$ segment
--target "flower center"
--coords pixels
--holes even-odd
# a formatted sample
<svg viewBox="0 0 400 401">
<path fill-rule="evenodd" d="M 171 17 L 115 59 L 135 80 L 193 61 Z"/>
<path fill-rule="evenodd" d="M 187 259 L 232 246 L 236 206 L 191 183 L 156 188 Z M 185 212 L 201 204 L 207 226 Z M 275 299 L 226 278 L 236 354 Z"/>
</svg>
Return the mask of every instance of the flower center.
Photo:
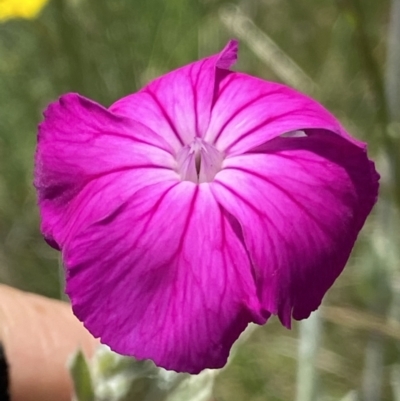
<svg viewBox="0 0 400 401">
<path fill-rule="evenodd" d="M 214 147 L 203 140 L 203 139 L 196 137 L 191 143 L 185 146 L 178 152 L 177 159 L 177 170 L 180 175 L 182 180 L 187 181 L 191 181 L 196 183 L 211 182 L 217 173 L 221 170 L 222 162 L 224 158 L 223 154 Z"/>
</svg>

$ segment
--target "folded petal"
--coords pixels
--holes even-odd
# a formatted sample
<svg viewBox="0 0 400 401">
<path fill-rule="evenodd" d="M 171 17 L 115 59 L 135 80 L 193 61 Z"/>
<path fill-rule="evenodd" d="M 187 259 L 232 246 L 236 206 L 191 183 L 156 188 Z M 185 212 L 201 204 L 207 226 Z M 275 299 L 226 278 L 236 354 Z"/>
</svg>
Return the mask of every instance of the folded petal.
<svg viewBox="0 0 400 401">
<path fill-rule="evenodd" d="M 150 358 L 158 365 L 170 369 L 195 373 L 205 368 L 219 368 L 225 364 L 231 346 L 250 321 L 264 323 L 270 315 L 260 309 L 249 260 L 236 226 L 236 221 L 216 203 L 207 184 L 197 185 L 187 181 L 178 183 L 158 183 L 139 191 L 124 203 L 117 212 L 83 230 L 68 241 L 64 251 L 64 259 L 68 271 L 67 288 L 75 314 L 95 336 L 119 353 L 133 356 L 139 359 Z"/>
<path fill-rule="evenodd" d="M 219 84 L 209 126 L 204 139 L 213 144 L 221 151 L 228 155 L 241 154 L 278 136 L 292 131 L 310 129 L 325 129 L 337 133 L 353 143 L 360 145 L 361 143 L 350 137 L 331 114 L 317 102 L 293 89 L 280 84 L 269 82 L 241 73 L 232 73 L 225 76 Z"/>
<path fill-rule="evenodd" d="M 222 77 L 226 75 L 221 70 L 228 69 L 237 59 L 237 41 L 230 41 L 224 49 L 218 54 L 192 63 L 171 72 L 153 81 L 139 92 L 121 99 L 111 106 L 110 110 L 118 114 L 127 116 L 146 125 L 161 136 L 168 139 L 177 151 L 182 145 L 190 143 L 196 136 L 203 137 L 209 122 L 215 91 Z"/>
<path fill-rule="evenodd" d="M 98 104 L 75 94 L 67 94 L 49 106 L 45 113 L 45 120 L 40 124 L 37 150 L 35 160 L 35 185 L 37 189 L 42 217 L 42 230 L 46 238 L 53 246 L 58 247 L 57 242 L 54 237 L 56 230 L 66 224 L 67 208 L 74 208 L 73 201 L 86 186 L 106 175 L 116 175 L 131 171 L 136 177 L 139 173 L 133 170 L 153 170 L 157 176 L 159 171 L 172 171 L 176 164 L 170 147 L 164 140 L 142 125 L 125 117 L 117 116 Z M 121 187 L 120 191 L 126 190 Z"/>
<path fill-rule="evenodd" d="M 263 151 L 232 157 L 225 161 L 224 168 L 217 176 L 211 187 L 218 202 L 239 221 L 245 243 L 254 267 L 259 297 L 263 307 L 270 312 L 279 316 L 283 324 L 289 327 L 292 314 L 295 319 L 304 319 L 319 306 L 324 295 L 343 269 L 359 232 L 377 197 L 378 177 L 373 165 L 368 159 L 364 150 L 333 133 L 318 131 L 313 136 L 277 138 L 264 146 Z"/>
</svg>

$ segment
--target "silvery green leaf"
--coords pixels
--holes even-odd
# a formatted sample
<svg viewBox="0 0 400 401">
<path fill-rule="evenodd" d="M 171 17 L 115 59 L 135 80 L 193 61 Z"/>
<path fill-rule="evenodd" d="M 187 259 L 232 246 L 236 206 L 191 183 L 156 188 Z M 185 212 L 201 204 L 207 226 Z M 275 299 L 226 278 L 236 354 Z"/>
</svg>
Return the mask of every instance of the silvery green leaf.
<svg viewBox="0 0 400 401">
<path fill-rule="evenodd" d="M 90 370 L 85 358 L 81 350 L 78 350 L 71 358 L 68 364 L 70 373 L 73 381 L 75 397 L 74 398 L 75 401 L 95 401 L 95 397 L 94 392 Z"/>
<path fill-rule="evenodd" d="M 209 401 L 212 395 L 214 383 L 214 381 L 219 371 L 220 370 L 216 370 L 206 369 L 199 374 L 195 376 L 191 376 L 186 379 L 179 384 L 175 390 L 170 393 L 166 399 L 166 401 Z"/>
<path fill-rule="evenodd" d="M 138 361 L 133 358 L 125 357 L 112 352 L 107 346 L 100 346 L 96 352 L 91 362 L 91 369 L 96 397 L 96 401 L 122 401 L 143 400 L 147 395 L 155 386 L 158 370 L 152 362 L 148 361 Z"/>
</svg>

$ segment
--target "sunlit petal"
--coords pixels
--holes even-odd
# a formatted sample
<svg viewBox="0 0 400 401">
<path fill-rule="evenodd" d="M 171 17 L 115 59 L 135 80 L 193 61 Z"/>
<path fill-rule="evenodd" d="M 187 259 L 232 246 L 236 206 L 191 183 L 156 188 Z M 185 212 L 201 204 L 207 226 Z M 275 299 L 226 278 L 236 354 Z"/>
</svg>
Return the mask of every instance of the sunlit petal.
<svg viewBox="0 0 400 401">
<path fill-rule="evenodd" d="M 216 368 L 225 364 L 231 346 L 250 321 L 265 322 L 269 314 L 261 311 L 247 254 L 239 236 L 235 232 L 235 221 L 217 204 L 209 190 L 208 183 L 200 186 L 187 181 L 178 183 L 152 185 L 138 192 L 114 214 L 88 227 L 72 239 L 66 247 L 64 257 L 69 273 L 67 291 L 72 301 L 74 311 L 92 333 L 116 351 L 140 358 L 152 358 L 158 365 L 171 369 L 196 373 L 206 366 Z"/>
<path fill-rule="evenodd" d="M 93 194 L 101 191 L 92 186 L 92 182 L 112 173 L 111 184 L 117 175 L 131 174 L 129 188 L 140 181 L 145 186 L 144 174 L 159 176 L 161 170 L 172 172 L 175 163 L 167 143 L 144 126 L 127 118 L 114 115 L 98 104 L 75 94 L 68 94 L 49 106 L 45 113 L 45 120 L 39 127 L 38 145 L 35 169 L 35 185 L 38 191 L 42 220 L 42 231 L 49 242 L 55 247 L 59 247 L 55 238 L 57 230 L 63 231 L 63 227 L 70 219 L 67 210 L 75 210 L 75 203 L 81 207 L 86 204 L 87 195 L 78 196 L 82 191 Z M 118 189 L 108 192 L 109 196 L 118 199 L 127 188 L 125 184 Z M 154 173 L 149 172 L 139 173 L 151 169 Z"/>
<path fill-rule="evenodd" d="M 204 139 L 213 144 L 228 155 L 243 153 L 276 137 L 292 131 L 310 129 L 325 129 L 336 133 L 356 144 L 361 144 L 348 135 L 337 120 L 324 108 L 316 102 L 305 95 L 301 94 L 293 89 L 280 84 L 265 81 L 240 73 L 236 73 L 228 75 L 220 82 L 210 123 Z"/>
<path fill-rule="evenodd" d="M 320 133 L 311 137 L 279 138 L 269 143 L 269 147 L 260 153 L 251 153 L 230 158 L 225 161 L 224 169 L 220 172 L 212 186 L 213 193 L 222 206 L 238 219 L 256 273 L 259 296 L 263 306 L 270 312 L 278 315 L 283 323 L 289 328 L 292 314 L 295 319 L 304 319 L 320 305 L 323 296 L 344 268 L 359 231 L 376 200 L 378 177 L 372 165 L 365 156 L 364 150 L 331 133 Z"/>
<path fill-rule="evenodd" d="M 169 143 L 177 150 L 183 145 L 190 143 L 195 136 L 202 137 L 208 127 L 215 91 L 223 74 L 217 73 L 217 69 L 228 69 L 237 59 L 237 41 L 230 41 L 226 47 L 218 54 L 193 63 L 173 71 L 153 81 L 139 92 L 123 98 L 109 108 L 115 113 L 127 116 L 146 125 L 161 136 L 168 139 Z"/>
</svg>

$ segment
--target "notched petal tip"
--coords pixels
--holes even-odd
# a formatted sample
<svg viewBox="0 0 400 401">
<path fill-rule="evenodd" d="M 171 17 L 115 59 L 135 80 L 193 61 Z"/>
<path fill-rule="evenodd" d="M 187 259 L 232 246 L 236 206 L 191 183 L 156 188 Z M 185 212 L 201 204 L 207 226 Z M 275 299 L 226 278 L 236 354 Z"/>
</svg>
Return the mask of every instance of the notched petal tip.
<svg viewBox="0 0 400 401">
<path fill-rule="evenodd" d="M 76 93 L 71 92 L 61 96 L 55 101 L 49 104 L 43 113 L 44 119 L 38 126 L 38 142 L 40 146 L 41 140 L 59 137 L 68 128 L 75 127 L 78 135 L 81 128 L 81 124 L 87 125 L 87 120 L 93 123 L 97 123 L 96 117 L 100 115 L 104 118 L 115 120 L 115 116 L 111 113 L 103 106 L 95 102 Z"/>
<path fill-rule="evenodd" d="M 223 69 L 228 69 L 233 65 L 235 64 L 237 60 L 238 46 L 238 41 L 236 40 L 230 40 L 225 47 L 220 53 L 216 63 L 216 67 Z"/>
<path fill-rule="evenodd" d="M 60 106 L 63 107 L 67 107 L 73 104 L 78 102 L 80 99 L 80 95 L 76 93 L 72 92 L 68 93 L 61 96 L 55 101 L 49 104 L 47 108 L 44 110 L 43 115 L 46 119 L 51 118 L 59 112 Z"/>
</svg>

